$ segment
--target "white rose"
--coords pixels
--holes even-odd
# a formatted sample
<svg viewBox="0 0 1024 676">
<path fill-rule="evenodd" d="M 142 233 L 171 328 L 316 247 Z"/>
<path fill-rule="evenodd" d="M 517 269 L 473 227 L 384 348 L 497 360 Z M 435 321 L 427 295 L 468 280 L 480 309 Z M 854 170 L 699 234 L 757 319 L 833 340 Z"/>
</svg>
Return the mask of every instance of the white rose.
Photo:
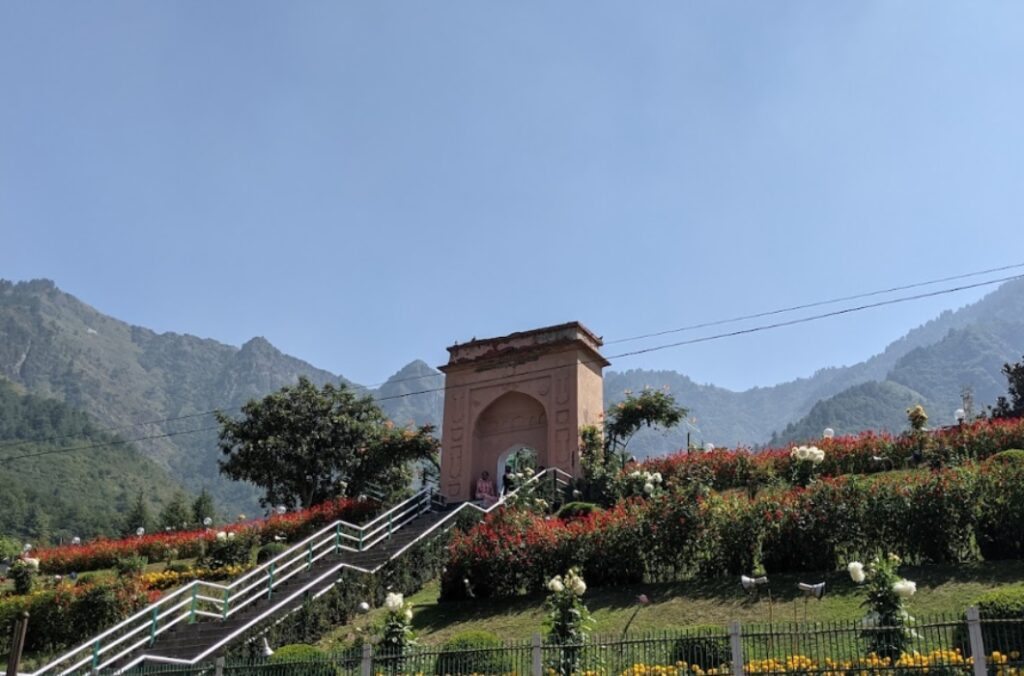
<svg viewBox="0 0 1024 676">
<path fill-rule="evenodd" d="M 644 494 L 645 493 L 649 495 L 649 494 L 653 493 L 654 489 L 654 485 L 651 483 L 645 483 L 643 487 Z"/>
<path fill-rule="evenodd" d="M 862 583 L 865 579 L 864 567 L 862 563 L 855 561 L 848 563 L 848 571 L 853 581 L 858 584 Z"/>
<path fill-rule="evenodd" d="M 216 534 L 216 540 L 219 541 L 224 541 L 227 539 L 227 535 L 225 532 L 221 531 Z"/>
<path fill-rule="evenodd" d="M 404 613 L 404 619 L 407 621 L 411 621 L 413 617 L 413 612 L 411 608 L 407 608 Z"/>
<path fill-rule="evenodd" d="M 227 537 L 230 541 L 230 539 L 234 539 L 236 535 L 235 532 L 229 532 L 227 535 Z"/>
<path fill-rule="evenodd" d="M 560 593 L 564 590 L 564 586 L 559 575 L 550 580 L 547 586 L 549 590 L 554 593 Z"/>
<path fill-rule="evenodd" d="M 577 577 L 573 579 L 572 588 L 572 592 L 578 596 L 582 596 L 586 592 L 587 586 L 582 578 Z"/>
<path fill-rule="evenodd" d="M 402 609 L 404 602 L 404 598 L 402 594 L 391 592 L 386 595 L 384 605 L 387 610 L 393 612 L 397 612 Z"/>
<path fill-rule="evenodd" d="M 904 579 L 901 579 L 893 584 L 892 589 L 901 599 L 907 599 L 914 595 L 916 591 L 916 583 L 912 581 Z"/>
<path fill-rule="evenodd" d="M 629 474 L 630 478 L 635 479 L 640 479 L 642 475 L 639 471 L 634 471 Z"/>
<path fill-rule="evenodd" d="M 30 569 L 38 571 L 39 567 L 39 558 L 24 558 L 23 561 Z"/>
<path fill-rule="evenodd" d="M 657 472 L 653 473 L 651 478 L 654 483 L 658 484 L 662 483 L 663 479 L 662 474 L 661 476 L 660 472 Z"/>
<path fill-rule="evenodd" d="M 811 454 L 811 459 L 814 464 L 820 464 L 825 458 L 825 451 L 815 448 L 809 450 Z"/>
</svg>

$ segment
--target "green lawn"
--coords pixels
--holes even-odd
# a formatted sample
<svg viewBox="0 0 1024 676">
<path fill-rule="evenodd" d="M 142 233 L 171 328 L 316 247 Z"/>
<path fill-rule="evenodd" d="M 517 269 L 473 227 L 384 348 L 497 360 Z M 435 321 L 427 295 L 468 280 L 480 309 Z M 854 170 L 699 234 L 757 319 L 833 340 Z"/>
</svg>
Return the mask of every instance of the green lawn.
<svg viewBox="0 0 1024 676">
<path fill-rule="evenodd" d="M 595 633 L 618 636 L 636 607 L 635 598 L 640 593 L 647 594 L 653 604 L 640 610 L 631 626 L 634 631 L 661 630 L 707 624 L 723 626 L 733 619 L 749 624 L 769 621 L 769 605 L 765 594 L 757 601 L 750 600 L 740 587 L 738 580 L 723 580 L 662 584 L 649 584 L 588 590 L 584 598 L 596 620 Z M 506 639 L 525 639 L 541 629 L 543 618 L 543 597 L 537 596 L 508 600 L 437 603 L 439 586 L 435 581 L 410 598 L 414 606 L 413 627 L 423 644 L 437 644 L 457 633 L 470 629 L 489 630 Z M 981 593 L 1000 586 L 1024 581 L 1024 561 L 1006 561 L 902 568 L 904 576 L 917 582 L 918 591 L 911 601 L 911 612 L 918 617 L 939 614 L 959 614 Z M 825 599 L 806 603 L 807 620 L 811 621 L 856 620 L 864 616 L 862 590 L 856 587 L 844 571 L 826 575 L 778 575 L 771 578 L 774 622 L 804 620 L 805 602 L 796 589 L 797 582 L 829 582 Z M 383 618 L 383 611 L 375 609 L 354 623 L 336 629 L 319 642 L 322 647 L 330 649 L 340 648 Z"/>
</svg>

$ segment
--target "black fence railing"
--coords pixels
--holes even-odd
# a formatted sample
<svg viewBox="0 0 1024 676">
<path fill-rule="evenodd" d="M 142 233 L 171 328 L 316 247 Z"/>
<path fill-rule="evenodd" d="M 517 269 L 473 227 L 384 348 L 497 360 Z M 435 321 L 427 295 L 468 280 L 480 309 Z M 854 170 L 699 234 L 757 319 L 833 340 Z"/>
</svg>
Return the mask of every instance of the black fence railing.
<svg viewBox="0 0 1024 676">
<path fill-rule="evenodd" d="M 402 676 L 406 675 L 639 676 L 889 676 L 1024 676 L 1024 619 L 981 619 L 972 607 L 965 618 L 938 616 L 913 620 L 903 627 L 879 627 L 863 621 L 819 623 L 782 623 L 694 629 L 614 637 L 593 637 L 578 645 L 558 645 L 545 642 L 536 634 L 531 641 L 509 641 L 497 646 L 484 646 L 447 650 L 434 646 L 411 646 L 401 653 L 376 650 L 370 645 L 338 655 L 288 660 L 272 657 L 256 661 L 207 663 L 186 668 L 155 665 L 132 669 L 132 674 L 190 676 L 215 676 L 249 674 L 265 676 Z"/>
</svg>

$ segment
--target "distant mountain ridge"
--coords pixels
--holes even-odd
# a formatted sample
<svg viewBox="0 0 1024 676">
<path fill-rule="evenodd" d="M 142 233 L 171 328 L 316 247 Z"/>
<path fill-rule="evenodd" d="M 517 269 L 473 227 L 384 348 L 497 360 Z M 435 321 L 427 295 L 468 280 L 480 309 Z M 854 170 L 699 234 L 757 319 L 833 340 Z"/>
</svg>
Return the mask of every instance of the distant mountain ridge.
<svg viewBox="0 0 1024 676">
<path fill-rule="evenodd" d="M 57 399 L 88 413 L 102 426 L 122 426 L 142 421 L 188 416 L 217 408 L 229 410 L 305 376 L 318 383 L 351 381 L 280 351 L 262 337 L 253 338 L 239 347 L 189 335 L 155 332 L 106 316 L 45 280 L 14 283 L 0 280 L 0 375 L 34 394 Z M 1006 386 L 997 372 L 1003 361 L 1019 359 L 1024 350 L 1024 279 L 1004 284 L 975 304 L 943 314 L 890 344 L 884 351 L 856 365 L 820 370 L 810 377 L 739 392 L 697 383 L 676 371 L 607 371 L 605 379 L 606 406 L 614 405 L 627 389 L 666 385 L 697 419 L 692 440 L 724 446 L 764 444 L 774 437 L 779 442 L 815 433 L 831 420 L 838 429 L 896 425 L 889 411 L 918 396 L 942 416 L 952 411 L 962 385 L 973 386 L 978 404 L 990 403 Z M 124 431 L 126 437 L 185 431 L 190 433 L 137 443 L 141 452 L 162 466 L 191 490 L 208 487 L 224 505 L 244 512 L 256 509 L 253 488 L 224 480 L 217 471 L 216 434 L 212 417 L 199 416 L 157 425 L 141 425 Z M 397 423 L 440 423 L 443 405 L 443 376 L 419 359 L 402 368 L 377 390 L 366 390 L 381 400 L 382 407 Z M 640 455 L 668 452 L 686 445 L 686 428 L 665 433 L 645 430 L 634 439 L 634 450 Z"/>
</svg>

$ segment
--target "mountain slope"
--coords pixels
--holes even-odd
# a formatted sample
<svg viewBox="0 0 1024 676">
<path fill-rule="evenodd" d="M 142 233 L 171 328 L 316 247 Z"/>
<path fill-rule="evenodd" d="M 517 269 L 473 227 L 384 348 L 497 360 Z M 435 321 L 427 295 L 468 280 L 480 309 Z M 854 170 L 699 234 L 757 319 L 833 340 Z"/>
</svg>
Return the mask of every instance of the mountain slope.
<svg viewBox="0 0 1024 676">
<path fill-rule="evenodd" d="M 96 446 L 116 441 L 116 437 L 99 432 L 86 415 L 60 402 L 21 393 L 10 383 L 0 378 L 0 484 L 3 488 L 3 507 L 0 511 L 0 535 L 16 536 L 37 543 L 49 537 L 66 541 L 74 536 L 119 535 L 122 515 L 140 490 L 145 494 L 155 514 L 178 487 L 163 469 L 126 444 L 96 447 L 72 453 L 55 452 L 70 447 Z M 47 439 L 51 441 L 17 443 L 27 439 Z"/>
</svg>

